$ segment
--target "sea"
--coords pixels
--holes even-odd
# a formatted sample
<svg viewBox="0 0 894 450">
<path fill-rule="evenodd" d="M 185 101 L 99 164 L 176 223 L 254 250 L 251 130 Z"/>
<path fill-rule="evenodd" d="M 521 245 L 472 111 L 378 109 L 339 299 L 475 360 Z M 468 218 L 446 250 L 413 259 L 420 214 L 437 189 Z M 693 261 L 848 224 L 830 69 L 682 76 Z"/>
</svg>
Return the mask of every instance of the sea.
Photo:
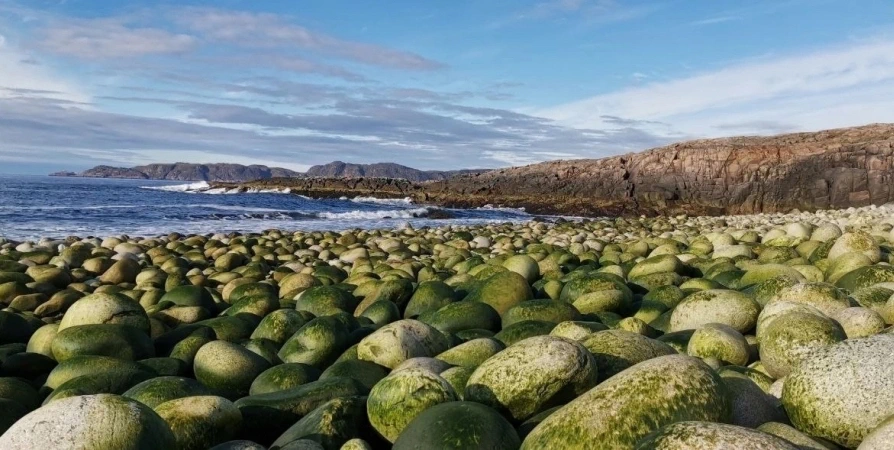
<svg viewBox="0 0 894 450">
<path fill-rule="evenodd" d="M 207 183 L 36 176 L 0 175 L 0 237 L 16 241 L 36 240 L 43 238 L 129 236 L 153 237 L 175 232 L 190 234 L 241 232 L 257 232 L 273 228 L 288 231 L 312 231 L 358 229 L 389 229 L 410 226 L 416 228 L 428 226 L 463 225 L 527 221 L 532 218 L 522 210 L 487 206 L 475 209 L 443 209 L 453 218 L 439 219 L 428 217 L 437 207 L 412 203 L 409 199 L 384 200 L 366 197 L 331 199 L 314 199 L 283 191 L 256 191 L 241 193 L 219 189 L 210 189 Z"/>
</svg>

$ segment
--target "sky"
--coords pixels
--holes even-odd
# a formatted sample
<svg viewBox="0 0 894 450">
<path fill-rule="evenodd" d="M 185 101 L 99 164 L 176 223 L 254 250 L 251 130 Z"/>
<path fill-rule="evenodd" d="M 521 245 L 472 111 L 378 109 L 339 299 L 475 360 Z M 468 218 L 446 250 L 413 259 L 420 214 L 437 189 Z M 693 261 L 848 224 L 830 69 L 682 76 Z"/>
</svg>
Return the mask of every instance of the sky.
<svg viewBox="0 0 894 450">
<path fill-rule="evenodd" d="M 494 168 L 557 159 L 596 158 L 637 151 L 694 138 L 787 133 L 894 121 L 894 4 L 889 0 L 485 0 L 418 1 L 312 0 L 294 1 L 0 0 L 0 173 L 44 173 L 57 170 L 81 170 L 100 164 L 123 166 L 168 162 L 264 164 L 298 170 L 335 160 L 359 163 L 395 162 L 423 169 Z"/>
</svg>

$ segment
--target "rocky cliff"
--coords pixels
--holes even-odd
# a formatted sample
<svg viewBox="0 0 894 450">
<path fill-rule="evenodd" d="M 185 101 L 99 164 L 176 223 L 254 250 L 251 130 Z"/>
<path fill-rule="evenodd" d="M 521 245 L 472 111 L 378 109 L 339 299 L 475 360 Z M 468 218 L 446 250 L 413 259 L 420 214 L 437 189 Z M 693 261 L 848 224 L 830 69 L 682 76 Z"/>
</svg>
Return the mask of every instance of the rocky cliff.
<svg viewBox="0 0 894 450">
<path fill-rule="evenodd" d="M 429 171 L 424 171 L 393 163 L 353 164 L 336 161 L 328 164 L 313 166 L 305 174 L 310 177 L 343 178 L 370 177 L 400 179 L 417 182 L 448 179 L 456 175 L 481 173 L 486 170 Z"/>
<path fill-rule="evenodd" d="M 637 153 L 600 159 L 550 162 L 461 176 L 425 184 L 363 179 L 351 180 L 318 179 L 270 180 L 253 183 L 266 187 L 290 187 L 294 193 L 313 196 L 378 195 L 385 197 L 412 197 L 418 201 L 446 206 L 473 207 L 488 204 L 525 208 L 532 213 L 589 216 L 615 215 L 700 214 L 714 215 L 825 209 L 894 202 L 894 123 L 769 137 L 744 137 L 690 141 Z"/>
<path fill-rule="evenodd" d="M 98 178 L 118 178 L 190 181 L 219 181 L 236 182 L 279 177 L 288 177 L 301 176 L 302 174 L 291 170 L 260 165 L 218 164 L 205 164 L 174 163 L 170 164 L 153 164 L 128 168 L 114 167 L 101 165 L 75 175 L 74 176 Z M 59 173 L 53 175 L 58 177 Z"/>
</svg>

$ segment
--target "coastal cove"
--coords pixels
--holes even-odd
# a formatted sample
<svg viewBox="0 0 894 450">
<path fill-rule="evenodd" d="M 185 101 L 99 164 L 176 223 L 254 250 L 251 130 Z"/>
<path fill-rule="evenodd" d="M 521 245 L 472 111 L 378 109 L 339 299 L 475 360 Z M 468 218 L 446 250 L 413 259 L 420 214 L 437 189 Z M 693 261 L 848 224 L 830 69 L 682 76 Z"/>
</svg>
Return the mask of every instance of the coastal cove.
<svg viewBox="0 0 894 450">
<path fill-rule="evenodd" d="M 395 228 L 408 223 L 415 227 L 457 224 L 477 224 L 528 220 L 532 217 L 522 211 L 496 209 L 446 210 L 417 204 L 401 199 L 389 201 L 371 198 L 315 199 L 270 191 L 232 195 L 217 195 L 188 192 L 189 187 L 196 185 L 165 181 L 0 175 L 0 237 L 17 240 L 47 237 L 129 235 L 151 236 L 177 232 L 203 233 L 226 232 L 255 232 L 271 228 L 298 230 L 339 230 L 357 228 Z"/>
</svg>

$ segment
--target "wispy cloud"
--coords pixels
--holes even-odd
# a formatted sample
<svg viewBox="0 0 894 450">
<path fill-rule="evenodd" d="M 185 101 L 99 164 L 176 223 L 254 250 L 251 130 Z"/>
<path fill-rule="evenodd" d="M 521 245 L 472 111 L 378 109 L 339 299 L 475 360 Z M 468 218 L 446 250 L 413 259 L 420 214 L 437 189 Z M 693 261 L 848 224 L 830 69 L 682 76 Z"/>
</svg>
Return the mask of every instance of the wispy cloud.
<svg viewBox="0 0 894 450">
<path fill-rule="evenodd" d="M 490 28 L 500 28 L 508 25 L 537 20 L 556 19 L 572 19 L 577 20 L 586 25 L 602 25 L 632 20 L 644 17 L 661 9 L 662 5 L 657 3 L 649 4 L 632 5 L 618 0 L 547 0 L 517 11 L 510 15 L 491 24 Z"/>
<path fill-rule="evenodd" d="M 721 16 L 708 18 L 691 22 L 690 25 L 697 26 L 702 26 L 719 24 L 734 21 L 741 20 L 741 17 L 737 16 L 730 15 Z"/>
<path fill-rule="evenodd" d="M 188 8 L 174 13 L 174 20 L 206 38 L 215 39 L 242 46 L 265 47 L 287 46 L 335 56 L 356 62 L 376 66 L 414 70 L 430 70 L 442 68 L 443 64 L 414 53 L 362 42 L 344 40 L 294 24 L 277 15 L 207 8 Z"/>
<path fill-rule="evenodd" d="M 98 19 L 94 20 L 67 20 L 54 23 L 45 30 L 43 38 L 39 43 L 40 47 L 53 53 L 87 59 L 126 58 L 157 54 L 172 54 L 188 52 L 196 47 L 198 41 L 194 36 L 181 33 L 173 33 L 159 28 L 141 27 L 133 27 L 121 19 Z"/>
<path fill-rule="evenodd" d="M 801 129 L 840 126 L 870 121 L 894 120 L 894 110 L 880 111 L 877 103 L 890 99 L 894 86 L 894 40 L 879 40 L 826 49 L 807 54 L 779 57 L 737 65 L 688 77 L 630 88 L 543 110 L 538 113 L 567 125 L 585 128 L 599 128 L 609 125 L 604 116 L 612 116 L 665 122 L 688 133 L 714 135 L 733 124 L 760 124 L 766 120 L 789 124 Z M 755 127 L 754 132 L 768 132 L 768 127 Z M 857 112 L 852 116 L 843 116 L 843 109 Z M 867 103 L 867 95 L 879 97 Z M 739 130 L 751 130 L 744 126 Z"/>
</svg>

